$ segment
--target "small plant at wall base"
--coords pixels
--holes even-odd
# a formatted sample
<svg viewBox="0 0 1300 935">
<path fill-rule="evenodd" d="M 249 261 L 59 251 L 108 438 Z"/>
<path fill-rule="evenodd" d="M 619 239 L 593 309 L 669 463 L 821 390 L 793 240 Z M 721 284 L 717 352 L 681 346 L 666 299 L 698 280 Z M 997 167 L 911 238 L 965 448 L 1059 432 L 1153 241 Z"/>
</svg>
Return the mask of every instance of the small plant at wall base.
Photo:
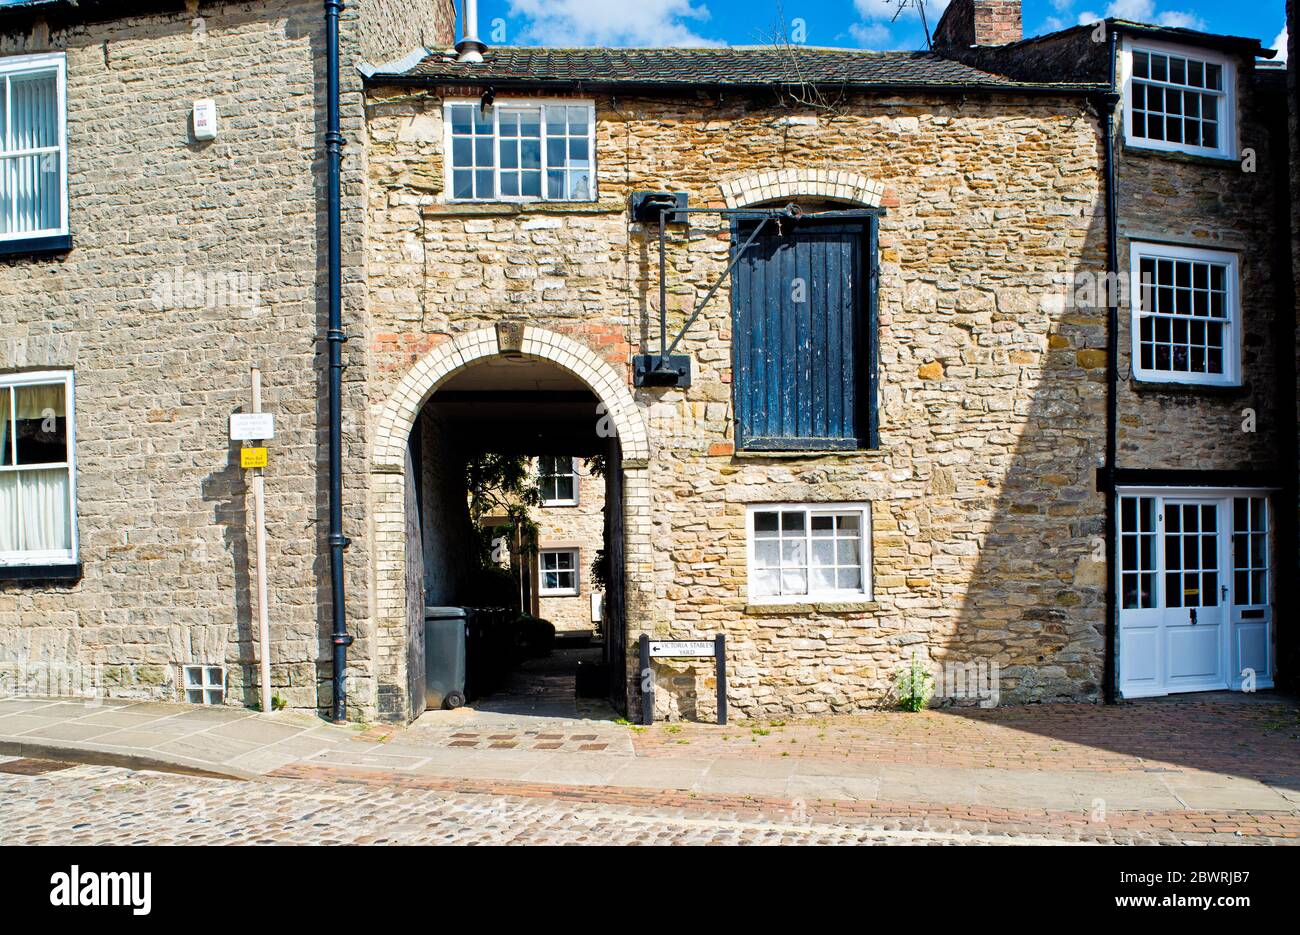
<svg viewBox="0 0 1300 935">
<path fill-rule="evenodd" d="M 916 713 L 926 707 L 933 693 L 935 680 L 926 667 L 914 652 L 909 665 L 900 670 L 896 679 L 896 692 L 900 709 Z"/>
</svg>

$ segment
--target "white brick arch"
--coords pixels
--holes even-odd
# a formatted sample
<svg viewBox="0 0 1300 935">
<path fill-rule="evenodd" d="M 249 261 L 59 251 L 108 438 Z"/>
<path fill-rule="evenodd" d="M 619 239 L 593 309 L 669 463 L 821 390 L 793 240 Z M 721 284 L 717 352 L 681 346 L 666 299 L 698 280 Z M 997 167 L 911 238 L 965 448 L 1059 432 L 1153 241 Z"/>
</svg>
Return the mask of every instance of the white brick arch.
<svg viewBox="0 0 1300 935">
<path fill-rule="evenodd" d="M 858 173 L 842 170 L 803 168 L 788 168 L 748 174 L 725 181 L 720 187 L 728 209 L 740 209 L 771 201 L 805 198 L 822 198 L 850 203 L 862 207 L 879 207 L 884 193 L 883 183 Z"/>
<path fill-rule="evenodd" d="M 402 379 L 379 412 L 368 473 L 373 586 L 372 616 L 357 627 L 359 639 L 368 648 L 376 685 L 376 713 L 384 719 L 407 720 L 411 717 L 408 683 L 411 628 L 421 621 L 422 607 L 407 605 L 406 448 L 411 430 L 424 404 L 448 378 L 463 368 L 503 352 L 495 328 L 468 332 L 426 354 Z M 649 614 L 648 603 L 654 593 L 651 515 L 650 450 L 647 427 L 622 373 L 581 342 L 544 329 L 524 326 L 519 354 L 551 362 L 582 380 L 601 401 L 621 443 L 623 478 L 624 569 L 629 691 L 635 692 L 637 639 Z"/>
<path fill-rule="evenodd" d="M 496 329 L 486 328 L 467 333 L 430 351 L 408 372 L 391 395 L 379 416 L 372 458 L 372 471 L 403 472 L 406 446 L 414 423 L 426 401 L 455 372 L 475 362 L 501 353 Z M 624 459 L 638 461 L 649 459 L 649 440 L 644 420 L 623 377 L 607 362 L 587 346 L 569 337 L 540 328 L 525 327 L 521 351 L 526 356 L 546 360 L 569 372 L 586 384 L 601 401 L 622 445 Z"/>
</svg>

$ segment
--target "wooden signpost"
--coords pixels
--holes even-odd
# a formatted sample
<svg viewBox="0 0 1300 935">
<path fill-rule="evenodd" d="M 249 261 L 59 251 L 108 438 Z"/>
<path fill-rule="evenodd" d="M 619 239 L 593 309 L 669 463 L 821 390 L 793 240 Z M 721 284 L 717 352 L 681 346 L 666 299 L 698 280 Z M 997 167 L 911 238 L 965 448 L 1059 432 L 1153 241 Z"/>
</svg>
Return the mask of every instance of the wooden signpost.
<svg viewBox="0 0 1300 935">
<path fill-rule="evenodd" d="M 240 449 L 240 468 L 253 471 L 252 480 L 256 545 L 256 569 L 260 651 L 260 690 L 261 710 L 265 715 L 274 711 L 271 694 L 269 615 L 268 602 L 267 561 L 263 468 L 268 465 L 267 448 L 245 446 Z M 232 415 L 230 421 L 231 440 L 259 442 L 274 438 L 274 415 L 261 412 L 261 376 L 259 368 L 253 367 L 251 371 L 252 393 L 252 412 Z"/>
<path fill-rule="evenodd" d="M 654 681 L 651 667 L 653 658 L 714 658 L 715 666 L 717 697 L 717 723 L 725 726 L 727 721 L 725 635 L 719 634 L 711 640 L 653 640 L 643 633 L 640 637 L 640 667 L 642 679 L 642 724 L 653 724 L 654 706 Z"/>
</svg>

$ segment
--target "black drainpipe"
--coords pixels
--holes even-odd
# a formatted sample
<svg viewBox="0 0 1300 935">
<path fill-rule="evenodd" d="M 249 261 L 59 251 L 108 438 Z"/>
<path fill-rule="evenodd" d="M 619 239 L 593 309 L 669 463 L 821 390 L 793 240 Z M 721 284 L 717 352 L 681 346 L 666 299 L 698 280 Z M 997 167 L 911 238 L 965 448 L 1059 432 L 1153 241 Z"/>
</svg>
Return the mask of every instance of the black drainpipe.
<svg viewBox="0 0 1300 935">
<path fill-rule="evenodd" d="M 327 62 L 327 127 L 325 138 L 328 161 L 328 395 L 329 417 L 328 447 L 329 473 L 329 532 L 333 658 L 332 719 L 338 723 L 346 719 L 346 674 L 347 648 L 354 640 L 347 632 L 344 585 L 344 550 L 350 541 L 343 535 L 341 410 L 342 384 L 342 344 L 347 339 L 342 330 L 341 193 L 341 165 L 343 138 L 340 125 L 339 21 L 343 6 L 342 0 L 325 0 Z"/>
<path fill-rule="evenodd" d="M 1105 459 L 1100 487 L 1106 499 L 1105 509 L 1106 615 L 1104 637 L 1105 646 L 1103 696 L 1107 705 L 1116 703 L 1116 599 L 1117 585 L 1116 562 L 1116 509 L 1114 479 L 1117 458 L 1119 289 L 1118 236 L 1117 224 L 1118 200 L 1114 144 L 1114 122 L 1118 96 L 1116 85 L 1117 36 L 1113 25 L 1108 23 L 1108 83 L 1111 90 L 1104 99 L 1102 124 L 1104 152 L 1108 311 L 1107 316 L 1106 441 Z"/>
<path fill-rule="evenodd" d="M 1282 570 L 1296 568 L 1297 462 L 1297 436 L 1288 429 L 1297 422 L 1296 369 L 1296 284 L 1291 255 L 1294 232 L 1292 228 L 1292 203 L 1300 194 L 1292 191 L 1290 177 L 1291 132 L 1286 98 L 1284 94 L 1279 100 L 1269 99 L 1269 105 L 1275 109 L 1269 120 L 1270 154 L 1275 192 L 1292 194 L 1274 199 L 1273 270 L 1276 310 L 1274 341 L 1277 410 L 1276 459 L 1283 481 L 1274 503 L 1276 553 L 1273 566 L 1279 570 L 1275 593 L 1274 636 L 1277 664 L 1275 668 L 1279 684 L 1293 690 L 1300 686 L 1296 671 L 1300 668 L 1300 647 L 1293 626 L 1278 626 L 1279 622 L 1289 623 L 1296 618 L 1296 586 L 1294 578 Z"/>
</svg>

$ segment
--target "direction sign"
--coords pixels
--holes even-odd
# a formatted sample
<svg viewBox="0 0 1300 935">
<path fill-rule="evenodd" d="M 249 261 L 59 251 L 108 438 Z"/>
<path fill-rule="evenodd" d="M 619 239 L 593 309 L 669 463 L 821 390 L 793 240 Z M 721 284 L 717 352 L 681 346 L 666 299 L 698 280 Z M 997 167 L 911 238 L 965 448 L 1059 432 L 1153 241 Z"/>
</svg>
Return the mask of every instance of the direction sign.
<svg viewBox="0 0 1300 935">
<path fill-rule="evenodd" d="M 651 640 L 649 644 L 650 658 L 706 658 L 715 656 L 716 646 L 714 640 Z"/>
</svg>

